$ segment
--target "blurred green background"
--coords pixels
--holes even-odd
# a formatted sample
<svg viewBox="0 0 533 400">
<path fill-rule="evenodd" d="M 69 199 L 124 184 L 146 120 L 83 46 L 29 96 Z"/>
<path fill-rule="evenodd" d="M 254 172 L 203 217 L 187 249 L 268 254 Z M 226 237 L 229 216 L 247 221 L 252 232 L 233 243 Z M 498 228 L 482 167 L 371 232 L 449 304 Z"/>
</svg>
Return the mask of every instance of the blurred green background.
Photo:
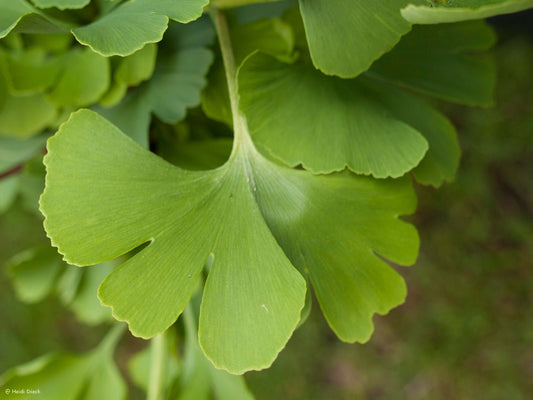
<svg viewBox="0 0 533 400">
<path fill-rule="evenodd" d="M 408 302 L 384 317 L 375 316 L 376 331 L 368 344 L 342 344 L 328 328 L 316 305 L 307 323 L 297 331 L 272 368 L 267 371 L 247 373 L 246 378 L 257 399 L 294 399 L 415 400 L 419 399 L 492 400 L 533 400 L 533 103 L 533 38 L 506 28 L 500 30 L 500 41 L 494 53 L 500 70 L 495 107 L 491 109 L 472 109 L 444 104 L 440 105 L 457 126 L 463 151 L 462 163 L 455 182 L 437 190 L 418 186 L 419 210 L 411 219 L 418 227 L 422 241 L 420 258 L 414 267 L 398 269 L 406 279 L 409 289 Z M 4 268 L 0 276 L 0 374 L 11 367 L 52 351 L 86 351 L 98 343 L 104 330 L 81 325 L 54 298 L 30 307 L 17 301 Z M 0 217 L 0 264 L 19 251 L 32 245 L 46 243 L 39 218 L 19 205 Z M 119 364 L 124 366 L 131 353 L 143 345 L 142 341 L 131 339 L 124 343 L 118 353 Z"/>
</svg>

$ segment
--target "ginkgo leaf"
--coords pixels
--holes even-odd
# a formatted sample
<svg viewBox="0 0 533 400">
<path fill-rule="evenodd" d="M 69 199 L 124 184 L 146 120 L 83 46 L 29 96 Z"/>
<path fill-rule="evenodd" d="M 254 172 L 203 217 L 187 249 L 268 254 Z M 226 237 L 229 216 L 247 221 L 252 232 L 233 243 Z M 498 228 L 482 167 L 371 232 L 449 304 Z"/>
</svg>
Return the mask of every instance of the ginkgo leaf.
<svg viewBox="0 0 533 400">
<path fill-rule="evenodd" d="M 400 42 L 391 52 L 385 55 L 372 66 L 369 75 L 399 86 L 416 90 L 448 100 L 469 105 L 491 105 L 493 101 L 493 91 L 496 79 L 495 65 L 487 50 L 493 46 L 496 38 L 493 29 L 483 21 L 472 21 L 460 23 L 429 26 L 417 26 L 407 35 Z"/>
<path fill-rule="evenodd" d="M 306 295 L 306 282 L 293 266 L 310 275 L 323 310 L 332 327 L 344 341 L 367 340 L 372 330 L 371 318 L 375 312 L 384 313 L 404 300 L 405 288 L 402 278 L 373 252 L 400 264 L 411 264 L 417 255 L 418 237 L 412 226 L 397 219 L 398 215 L 412 213 L 416 202 L 409 180 L 381 181 L 345 174 L 334 176 L 318 176 L 276 165 L 262 157 L 244 135 L 237 140 L 230 160 L 220 168 L 206 172 L 184 171 L 167 163 L 141 147 L 96 113 L 83 110 L 72 115 L 48 144 L 46 188 L 40 202 L 48 235 L 69 262 L 79 265 L 88 265 L 114 258 L 144 243 L 149 244 L 109 275 L 98 290 L 103 303 L 112 306 L 115 318 L 128 321 L 131 331 L 138 336 L 151 337 L 167 329 L 185 308 L 206 261 L 212 259 L 201 306 L 199 336 L 203 350 L 216 367 L 235 373 L 268 367 L 287 341 L 299 322 Z"/>
<path fill-rule="evenodd" d="M 292 52 L 294 47 L 294 41 L 290 26 L 278 18 L 271 18 L 257 21 L 243 25 L 237 25 L 231 30 L 232 42 L 236 64 L 240 65 L 245 58 L 255 50 L 260 50 L 264 53 L 288 58 Z M 213 119 L 232 125 L 232 117 L 229 97 L 224 68 L 221 58 L 219 56 L 210 71 L 208 77 L 208 85 L 202 93 L 202 107 L 207 116 Z"/>
<path fill-rule="evenodd" d="M 401 12 L 404 18 L 414 24 L 430 24 L 456 22 L 477 19 L 482 19 L 503 14 L 508 14 L 524 10 L 533 7 L 533 0 L 455 0 L 448 5 L 445 2 L 443 7 L 427 6 L 411 4 L 404 8 Z"/>
<path fill-rule="evenodd" d="M 21 301 L 29 303 L 36 303 L 55 293 L 66 307 L 74 312 L 78 320 L 90 325 L 95 325 L 111 319 L 110 309 L 101 305 L 97 297 L 97 290 L 103 279 L 114 269 L 110 263 L 104 263 L 85 270 L 66 264 L 52 247 L 39 247 L 28 249 L 16 255 L 7 262 L 10 277 L 17 296 Z"/>
<path fill-rule="evenodd" d="M 42 93 L 17 96 L 7 94 L 4 100 L 2 108 L 0 110 L 0 135 L 18 138 L 27 138 L 35 135 L 39 133 L 54 122 L 57 115 L 56 107 L 48 101 Z"/>
<path fill-rule="evenodd" d="M 18 298 L 25 302 L 32 303 L 41 301 L 46 297 L 50 295 L 61 269 L 64 265 L 57 253 L 53 248 L 47 246 L 42 248 L 29 249 L 13 257 L 8 263 L 9 272 Z"/>
<path fill-rule="evenodd" d="M 49 8 L 54 7 L 62 10 L 67 9 L 77 9 L 82 8 L 89 4 L 91 0 L 31 0 L 36 7 L 43 8 Z"/>
<path fill-rule="evenodd" d="M 105 56 L 117 55 L 126 56 L 136 52 L 148 43 L 155 43 L 161 40 L 169 22 L 169 18 L 182 23 L 188 23 L 200 17 L 204 7 L 208 4 L 208 0 L 189 0 L 185 1 L 165 0 L 130 0 L 121 4 L 110 12 L 91 24 L 73 29 L 72 32 L 79 42 L 90 47 L 95 51 Z"/>
<path fill-rule="evenodd" d="M 29 94 L 41 92 L 53 85 L 56 81 L 60 72 L 58 66 L 57 59 L 48 57 L 45 50 L 37 47 L 24 52 L 18 52 L 4 55 L 4 71 L 9 91 L 14 94 Z"/>
<path fill-rule="evenodd" d="M 107 91 L 110 83 L 110 72 L 109 59 L 101 56 L 86 48 L 82 49 L 76 49 L 64 55 L 63 68 L 58 84 L 47 94 L 47 98 L 56 105 L 64 107 L 69 106 L 86 106 L 98 101 L 103 94 Z"/>
<path fill-rule="evenodd" d="M 38 397 L 44 400 L 121 400 L 126 398 L 126 385 L 113 359 L 114 349 L 123 332 L 123 326 L 115 326 L 95 350 L 81 356 L 69 354 L 52 354 L 41 357 L 23 365 L 18 366 L 4 373 L 0 378 L 0 386 L 7 388 L 12 388 L 24 392 L 19 393 L 2 390 L 0 394 L 0 399 L 19 398 L 28 399 Z"/>
<path fill-rule="evenodd" d="M 2 12 L 0 15 L 0 38 L 4 37 L 14 30 L 31 33 L 59 33 L 68 31 L 70 25 L 62 21 L 60 21 L 44 13 L 32 6 L 25 0 L 0 0 L 0 8 Z"/>
<path fill-rule="evenodd" d="M 410 30 L 411 26 L 401 15 L 400 10 L 408 4 L 421 1 L 397 0 L 376 0 L 372 1 L 364 0 L 299 0 L 301 14 L 303 19 L 312 59 L 315 66 L 323 72 L 330 75 L 335 75 L 346 78 L 356 76 L 368 69 L 373 62 L 385 53 L 392 49 L 402 36 Z"/>
<path fill-rule="evenodd" d="M 113 83 L 108 93 L 105 95 L 105 99 L 101 99 L 99 102 L 107 106 L 117 104 L 124 96 L 128 88 L 133 86 L 137 86 L 144 81 L 148 80 L 152 75 L 156 66 L 157 47 L 155 44 L 148 44 L 138 51 L 127 57 L 120 58 L 113 74 Z"/>
<path fill-rule="evenodd" d="M 359 174 L 370 174 L 380 178 L 401 176 L 416 166 L 422 159 L 428 148 L 426 140 L 420 133 L 394 116 L 373 93 L 367 90 L 360 80 L 348 80 L 323 75 L 306 62 L 284 63 L 269 56 L 258 53 L 247 59 L 239 71 L 239 88 L 241 99 L 241 107 L 248 120 L 251 132 L 255 140 L 289 165 L 294 166 L 300 165 L 315 173 L 329 173 L 347 168 Z"/>
</svg>

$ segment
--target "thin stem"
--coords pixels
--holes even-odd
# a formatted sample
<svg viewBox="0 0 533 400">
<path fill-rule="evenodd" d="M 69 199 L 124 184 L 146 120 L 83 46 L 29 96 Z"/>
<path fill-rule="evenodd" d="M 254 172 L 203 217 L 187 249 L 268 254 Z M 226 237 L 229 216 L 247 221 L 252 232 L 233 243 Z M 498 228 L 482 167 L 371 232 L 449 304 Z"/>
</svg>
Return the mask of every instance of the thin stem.
<svg viewBox="0 0 533 400">
<path fill-rule="evenodd" d="M 240 144 L 244 144 L 249 151 L 256 152 L 255 148 L 249 135 L 247 122 L 239 109 L 239 101 L 237 77 L 237 70 L 226 17 L 220 10 L 212 9 L 211 13 L 215 26 L 218 38 L 223 60 L 228 88 L 233 119 L 233 123 L 235 136 L 232 154 L 232 158 L 237 150 Z"/>
<path fill-rule="evenodd" d="M 150 374 L 149 387 L 148 389 L 147 400 L 157 400 L 162 397 L 163 385 L 163 381 L 165 370 L 165 360 L 166 354 L 165 350 L 166 346 L 166 337 L 165 332 L 151 339 L 151 351 Z"/>
<path fill-rule="evenodd" d="M 100 349 L 107 352 L 108 351 L 112 352 L 116 346 L 119 340 L 125 332 L 126 328 L 126 324 L 122 323 L 118 323 L 113 326 L 104 338 L 98 347 Z"/>
</svg>

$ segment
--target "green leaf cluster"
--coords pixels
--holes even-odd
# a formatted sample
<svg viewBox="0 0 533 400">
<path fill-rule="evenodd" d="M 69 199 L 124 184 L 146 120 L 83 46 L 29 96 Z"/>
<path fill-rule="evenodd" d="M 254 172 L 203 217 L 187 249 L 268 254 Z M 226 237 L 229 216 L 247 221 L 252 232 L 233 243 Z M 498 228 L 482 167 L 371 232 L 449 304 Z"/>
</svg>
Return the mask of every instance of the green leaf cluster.
<svg viewBox="0 0 533 400">
<path fill-rule="evenodd" d="M 159 360 L 161 352 L 176 353 L 171 327 L 182 313 L 187 321 L 185 360 L 181 367 L 170 357 L 158 365 L 168 371 L 160 377 L 162 387 L 180 398 L 206 398 L 213 391 L 221 398 L 250 398 L 241 380 L 218 371 L 214 367 L 236 374 L 269 367 L 308 313 L 313 292 L 330 327 L 342 341 L 363 343 L 371 337 L 373 314 L 385 314 L 403 302 L 407 293 L 404 280 L 389 263 L 406 266 L 414 264 L 420 243 L 415 228 L 401 218 L 414 212 L 417 204 L 411 180 L 437 187 L 454 178 L 460 155 L 456 131 L 448 119 L 434 107 L 435 99 L 473 106 L 490 106 L 496 73 L 488 51 L 496 39 L 492 30 L 481 18 L 533 6 L 526 0 L 463 1 L 387 0 L 312 0 L 261 2 L 250 0 L 214 0 L 201 19 L 207 0 L 136 0 L 120 1 L 0 0 L 0 111 L 0 170 L 9 180 L 0 179 L 0 211 L 9 209 L 18 188 L 11 171 L 37 153 L 50 130 L 59 127 L 46 146 L 46 187 L 39 201 L 46 232 L 67 263 L 80 266 L 103 264 L 86 270 L 67 266 L 50 248 L 32 249 L 13 259 L 10 269 L 17 292 L 24 301 L 37 301 L 54 291 L 86 322 L 99 322 L 107 317 L 93 295 L 97 288 L 100 301 L 137 336 L 154 339 L 154 344 L 134 360 L 130 369 L 136 383 L 151 392 L 144 360 Z M 76 374 L 81 398 L 98 396 L 87 370 L 110 371 L 103 380 L 115 380 L 116 399 L 125 397 L 105 345 L 86 357 L 55 356 L 7 374 L 9 383 L 27 376 L 39 383 Z M 188 304 L 197 292 L 202 304 L 194 310 Z M 107 262 L 128 254 L 113 271 Z"/>
</svg>

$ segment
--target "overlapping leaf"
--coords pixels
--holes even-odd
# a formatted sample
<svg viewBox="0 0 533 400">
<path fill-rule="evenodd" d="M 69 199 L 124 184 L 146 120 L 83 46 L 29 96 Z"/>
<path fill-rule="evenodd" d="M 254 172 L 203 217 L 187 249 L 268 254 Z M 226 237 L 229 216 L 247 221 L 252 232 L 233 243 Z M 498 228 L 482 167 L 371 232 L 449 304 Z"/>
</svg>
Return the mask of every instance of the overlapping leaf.
<svg viewBox="0 0 533 400">
<path fill-rule="evenodd" d="M 414 0 L 376 0 L 372 1 L 362 0 L 299 0 L 301 13 L 305 26 L 306 33 L 312 58 L 315 66 L 326 74 L 335 75 L 346 78 L 356 76 L 368 69 L 373 62 L 393 47 L 410 29 L 410 24 L 402 17 L 400 10 L 408 4 L 421 2 Z"/>
<path fill-rule="evenodd" d="M 241 68 L 239 79 L 242 111 L 246 114 L 254 140 L 274 156 L 291 166 L 300 165 L 316 173 L 325 173 L 346 168 L 358 173 L 371 174 L 377 177 L 399 176 L 417 166 L 421 159 L 425 157 L 424 172 L 414 174 L 423 183 L 438 186 L 444 181 L 453 179 L 458 164 L 459 152 L 455 131 L 446 118 L 419 99 L 408 93 L 397 90 L 391 84 L 400 88 L 410 88 L 454 101 L 472 104 L 491 104 L 495 77 L 493 64 L 486 54 L 473 54 L 486 49 L 495 41 L 492 30 L 481 21 L 428 27 L 417 27 L 403 39 L 396 48 L 373 65 L 369 72 L 355 79 L 347 80 L 324 76 L 312 68 L 305 57 L 306 45 L 302 35 L 301 23 L 292 12 L 285 17 L 294 28 L 298 51 L 304 55 L 298 63 L 287 63 L 259 54 L 250 57 Z M 429 141 L 429 151 L 424 155 L 427 147 L 425 140 Z M 435 77 L 435 70 L 443 72 Z"/>
<path fill-rule="evenodd" d="M 508 14 L 524 10 L 533 7 L 533 0 L 448 0 L 442 3 L 437 3 L 440 7 L 425 5 L 426 6 L 413 4 L 402 9 L 402 16 L 407 20 L 415 24 L 426 24 L 445 23 L 463 21 L 474 19 L 482 19 L 503 14 Z"/>
<path fill-rule="evenodd" d="M 373 93 L 367 90 L 360 80 L 347 81 L 334 77 L 328 77 L 315 70 L 309 63 L 303 62 L 288 64 L 262 54 L 256 54 L 247 60 L 239 74 L 239 85 L 242 108 L 249 121 L 251 131 L 257 141 L 272 150 L 273 154 L 292 166 L 301 164 L 305 168 L 316 173 L 328 173 L 348 168 L 357 173 L 371 175 L 381 178 L 401 176 L 419 163 L 427 150 L 427 143 L 421 134 L 394 116 Z"/>
<path fill-rule="evenodd" d="M 185 1 L 163 0 L 131 0 L 121 4 L 110 12 L 91 24 L 73 29 L 72 32 L 80 43 L 90 46 L 95 51 L 106 56 L 117 55 L 124 56 L 134 53 L 148 43 L 155 43 L 160 41 L 167 28 L 170 19 L 183 23 L 187 23 L 200 17 L 204 7 L 208 4 L 208 0 L 189 0 Z"/>
<path fill-rule="evenodd" d="M 384 313 L 404 300 L 405 292 L 403 280 L 372 251 L 398 263 L 411 264 L 416 256 L 418 240 L 414 228 L 395 217 L 413 212 L 415 199 L 408 180 L 379 181 L 347 175 L 323 177 L 278 166 L 261 157 L 248 141 L 238 142 L 228 163 L 218 169 L 206 172 L 187 172 L 170 165 L 140 147 L 99 116 L 88 111 L 80 111 L 72 116 L 49 143 L 49 153 L 46 157 L 47 187 L 41 199 L 41 208 L 46 217 L 45 226 L 54 243 L 70 262 L 80 265 L 94 264 L 117 256 L 149 241 L 148 246 L 112 273 L 100 286 L 99 295 L 104 303 L 113 306 L 115 318 L 128 321 L 135 335 L 150 337 L 164 330 L 175 321 L 186 305 L 206 260 L 213 259 L 203 296 L 199 333 L 201 346 L 216 366 L 237 373 L 269 366 L 298 324 L 305 297 L 305 281 L 293 266 L 310 275 L 323 310 L 332 327 L 343 340 L 367 340 L 372 329 L 371 318 L 374 312 Z"/>
<path fill-rule="evenodd" d="M 470 22 L 432 26 L 417 26 L 389 53 L 384 56 L 373 65 L 370 71 L 371 74 L 401 87 L 405 87 L 440 97 L 446 100 L 471 105 L 491 105 L 493 100 L 493 91 L 496 79 L 495 65 L 487 50 L 494 45 L 496 37 L 489 25 L 481 21 Z"/>
</svg>

